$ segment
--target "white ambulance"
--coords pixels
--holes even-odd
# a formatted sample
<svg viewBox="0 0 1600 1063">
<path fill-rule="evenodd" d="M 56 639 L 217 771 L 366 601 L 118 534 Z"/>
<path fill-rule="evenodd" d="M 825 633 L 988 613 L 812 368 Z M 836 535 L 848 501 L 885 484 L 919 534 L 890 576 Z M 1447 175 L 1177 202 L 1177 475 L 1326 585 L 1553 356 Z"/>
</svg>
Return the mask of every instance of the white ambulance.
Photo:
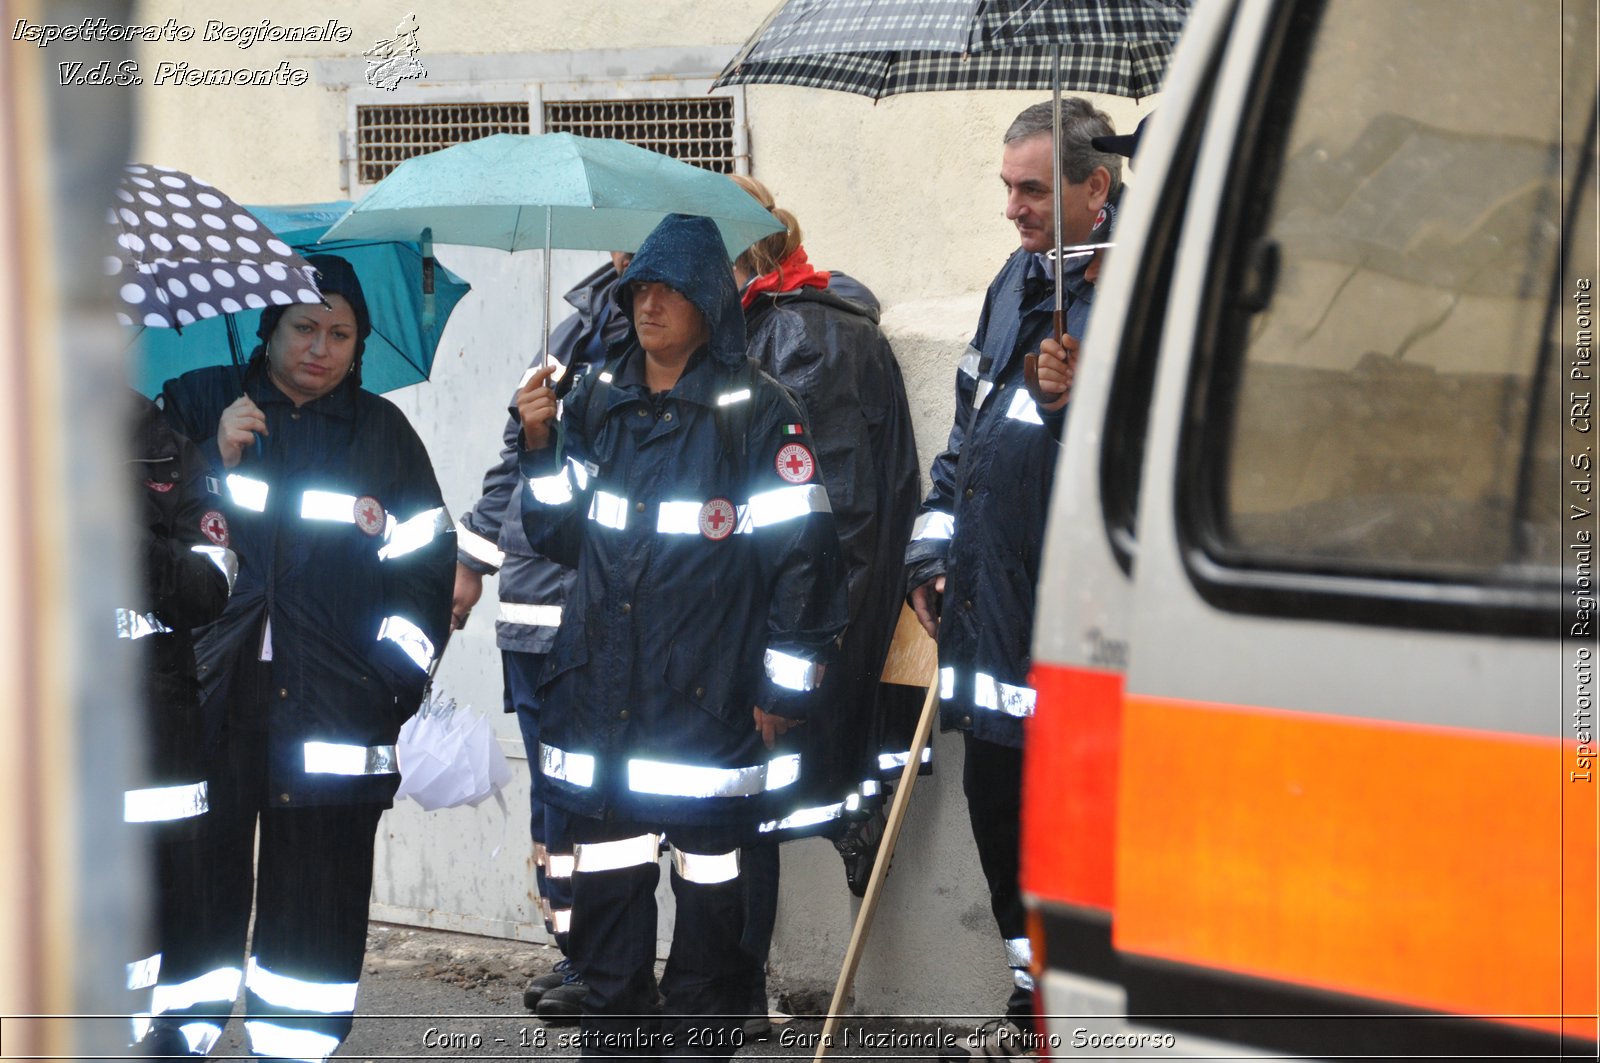
<svg viewBox="0 0 1600 1063">
<path fill-rule="evenodd" d="M 1022 881 L 1030 909 L 1043 1053 L 1063 1058 L 1595 1056 L 1596 993 L 1595 537 L 1592 305 L 1596 280 L 1596 5 L 1590 0 L 1198 0 L 1134 162 L 1134 180 L 1084 348 L 1052 504 L 1033 651 L 1038 709 L 1027 730 Z"/>
</svg>

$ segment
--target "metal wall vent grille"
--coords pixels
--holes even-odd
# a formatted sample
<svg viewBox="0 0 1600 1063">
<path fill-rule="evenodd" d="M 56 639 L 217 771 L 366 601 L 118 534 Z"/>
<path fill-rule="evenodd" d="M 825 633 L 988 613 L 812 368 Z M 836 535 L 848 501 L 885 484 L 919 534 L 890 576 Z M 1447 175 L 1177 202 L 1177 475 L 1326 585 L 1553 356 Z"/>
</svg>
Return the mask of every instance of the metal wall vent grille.
<svg viewBox="0 0 1600 1063">
<path fill-rule="evenodd" d="M 530 109 L 526 102 L 468 103 L 389 105 L 362 105 L 357 107 L 357 179 L 363 184 L 376 184 L 406 159 L 498 133 L 530 133 Z"/>
<path fill-rule="evenodd" d="M 725 95 L 693 98 L 626 99 L 549 101 L 544 104 L 544 132 L 568 132 L 588 137 L 619 139 L 716 172 L 731 173 L 735 172 L 734 101 Z"/>
</svg>

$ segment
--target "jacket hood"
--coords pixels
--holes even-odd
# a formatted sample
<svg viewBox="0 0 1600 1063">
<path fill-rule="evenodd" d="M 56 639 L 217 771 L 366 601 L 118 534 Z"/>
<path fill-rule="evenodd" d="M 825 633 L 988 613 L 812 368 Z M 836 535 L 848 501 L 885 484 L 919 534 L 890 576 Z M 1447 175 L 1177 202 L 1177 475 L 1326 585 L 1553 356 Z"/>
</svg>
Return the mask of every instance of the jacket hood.
<svg viewBox="0 0 1600 1063">
<path fill-rule="evenodd" d="M 726 250 L 714 222 L 704 217 L 673 214 L 662 221 L 640 247 L 619 282 L 618 303 L 632 324 L 631 283 L 652 282 L 664 284 L 686 297 L 704 317 L 710 328 L 709 350 L 714 360 L 725 368 L 736 368 L 746 361 L 746 341 L 743 309 Z"/>
</svg>

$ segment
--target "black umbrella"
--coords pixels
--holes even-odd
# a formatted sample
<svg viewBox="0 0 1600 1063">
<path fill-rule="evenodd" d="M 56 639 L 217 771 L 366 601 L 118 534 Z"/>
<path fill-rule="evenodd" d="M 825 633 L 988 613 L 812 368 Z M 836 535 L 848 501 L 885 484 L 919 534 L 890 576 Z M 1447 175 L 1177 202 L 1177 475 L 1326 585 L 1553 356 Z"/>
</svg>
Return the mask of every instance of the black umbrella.
<svg viewBox="0 0 1600 1063">
<path fill-rule="evenodd" d="M 247 210 L 203 180 L 166 167 L 130 163 L 126 168 L 107 218 L 115 233 L 116 252 L 106 258 L 106 269 L 117 285 L 120 304 L 117 319 L 124 325 L 181 329 L 198 320 L 276 305 L 323 302 L 313 267 Z M 230 316 L 230 344 L 236 366 L 241 356 Z"/>
<path fill-rule="evenodd" d="M 1158 91 L 1170 52 L 1183 27 L 1191 0 L 791 0 L 772 13 L 724 70 L 714 84 L 784 84 L 844 91 L 877 99 L 908 92 L 989 89 L 1059 89 L 1139 98 Z"/>
</svg>

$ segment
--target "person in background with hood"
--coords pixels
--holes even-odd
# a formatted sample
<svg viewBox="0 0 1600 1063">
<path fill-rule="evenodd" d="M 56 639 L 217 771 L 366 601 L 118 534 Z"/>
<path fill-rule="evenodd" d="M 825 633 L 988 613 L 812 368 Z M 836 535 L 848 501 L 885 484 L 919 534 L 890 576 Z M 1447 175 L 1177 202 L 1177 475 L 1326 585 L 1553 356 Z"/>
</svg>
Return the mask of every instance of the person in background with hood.
<svg viewBox="0 0 1600 1063">
<path fill-rule="evenodd" d="M 521 496 L 526 482 L 517 469 L 521 423 L 514 408 L 506 421 L 499 461 L 484 475 L 482 495 L 457 522 L 458 551 L 451 627 L 460 629 L 483 594 L 483 576 L 498 573 L 497 643 L 501 651 L 505 712 L 516 713 L 530 765 L 537 763 L 539 728 L 538 674 L 553 642 L 573 575 L 572 570 L 541 556 L 529 545 L 521 522 Z M 531 980 L 523 991 L 524 1006 L 552 1025 L 577 1021 L 585 988 L 568 956 L 568 927 L 570 922 L 572 845 L 565 812 L 532 796 L 530 814 L 536 884 L 545 925 L 563 956 L 552 971 Z M 579 283 L 564 297 L 577 311 L 549 335 L 549 357 L 563 367 L 556 379 L 569 382 L 591 363 L 604 362 L 609 345 L 627 336 L 628 324 L 615 303 L 614 290 L 630 256 L 613 252 L 612 261 Z M 523 381 L 546 362 L 541 349 L 528 369 Z"/>
<path fill-rule="evenodd" d="M 541 678 L 541 732 L 535 782 L 540 798 L 571 813 L 575 846 L 570 954 L 586 985 L 582 1040 L 585 1057 L 624 1054 L 729 1058 L 737 1046 L 747 998 L 739 850 L 782 811 L 784 792 L 801 777 L 801 756 L 787 747 L 785 735 L 826 708 L 815 696 L 844 619 L 844 589 L 834 522 L 805 419 L 789 394 L 746 357 L 743 315 L 722 239 L 708 219 L 672 214 L 644 242 L 621 279 L 620 304 L 632 327 L 626 345 L 574 384 L 557 419 L 557 398 L 541 369 L 517 395 L 523 435 L 523 518 L 529 540 L 542 554 L 577 568 L 577 577 Z M 652 1011 L 659 845 L 670 838 L 676 917 L 671 953 L 659 987 L 665 1001 L 659 1027 L 641 1016 Z"/>
<path fill-rule="evenodd" d="M 920 708 L 921 694 L 910 687 L 881 688 L 879 679 L 904 595 L 902 558 L 920 496 L 918 464 L 909 407 L 898 362 L 878 323 L 879 302 L 866 287 L 841 272 L 814 270 L 803 247 L 801 226 L 760 181 L 738 174 L 733 179 L 784 224 L 785 230 L 756 242 L 734 261 L 734 275 L 741 288 L 751 358 L 793 392 L 809 415 L 820 472 L 832 505 L 846 568 L 848 630 L 818 696 L 828 707 L 827 724 L 811 723 L 798 735 L 806 768 L 788 797 L 791 811 L 764 833 L 774 841 L 745 850 L 750 921 L 745 944 L 752 960 L 750 1018 L 745 1031 L 754 1037 L 768 1034 L 765 966 L 776 916 L 779 862 L 776 842 L 817 832 L 832 835 L 846 862 L 847 881 L 854 892 L 864 894 L 882 830 L 885 777 L 898 777 Z"/>
<path fill-rule="evenodd" d="M 148 844 L 155 870 L 153 950 L 128 966 L 127 989 L 140 995 L 133 1037 L 144 1054 L 167 1055 L 189 1050 L 178 1031 L 150 1032 L 147 999 L 160 973 L 164 943 L 179 938 L 196 905 L 195 834 L 209 806 L 204 737 L 191 629 L 216 621 L 225 607 L 238 569 L 215 480 L 197 446 L 173 432 L 159 408 L 146 397 L 130 391 L 131 447 L 127 461 L 131 489 L 136 490 L 137 540 L 141 573 L 134 600 L 116 611 L 117 646 L 137 661 L 143 696 L 144 769 L 138 785 L 124 792 L 123 817 Z"/>
<path fill-rule="evenodd" d="M 196 646 L 203 710 L 217 738 L 200 837 L 206 895 L 182 940 L 166 949 L 152 1010 L 160 1027 L 178 1027 L 194 1054 L 204 1055 L 216 1041 L 243 981 L 249 1045 L 255 1056 L 319 1060 L 331 1054 L 350 1030 L 365 947 L 376 829 L 400 782 L 393 743 L 423 696 L 430 663 L 447 636 L 455 550 L 453 531 L 425 447 L 397 408 L 360 387 L 361 353 L 371 325 L 362 288 L 348 262 L 334 255 L 312 255 L 325 302 L 265 309 L 242 387 L 231 365 L 196 370 L 166 384 L 163 408 L 175 428 L 201 444 L 226 494 L 227 527 L 242 562 L 233 595 L 219 620 L 199 632 Z"/>
</svg>

